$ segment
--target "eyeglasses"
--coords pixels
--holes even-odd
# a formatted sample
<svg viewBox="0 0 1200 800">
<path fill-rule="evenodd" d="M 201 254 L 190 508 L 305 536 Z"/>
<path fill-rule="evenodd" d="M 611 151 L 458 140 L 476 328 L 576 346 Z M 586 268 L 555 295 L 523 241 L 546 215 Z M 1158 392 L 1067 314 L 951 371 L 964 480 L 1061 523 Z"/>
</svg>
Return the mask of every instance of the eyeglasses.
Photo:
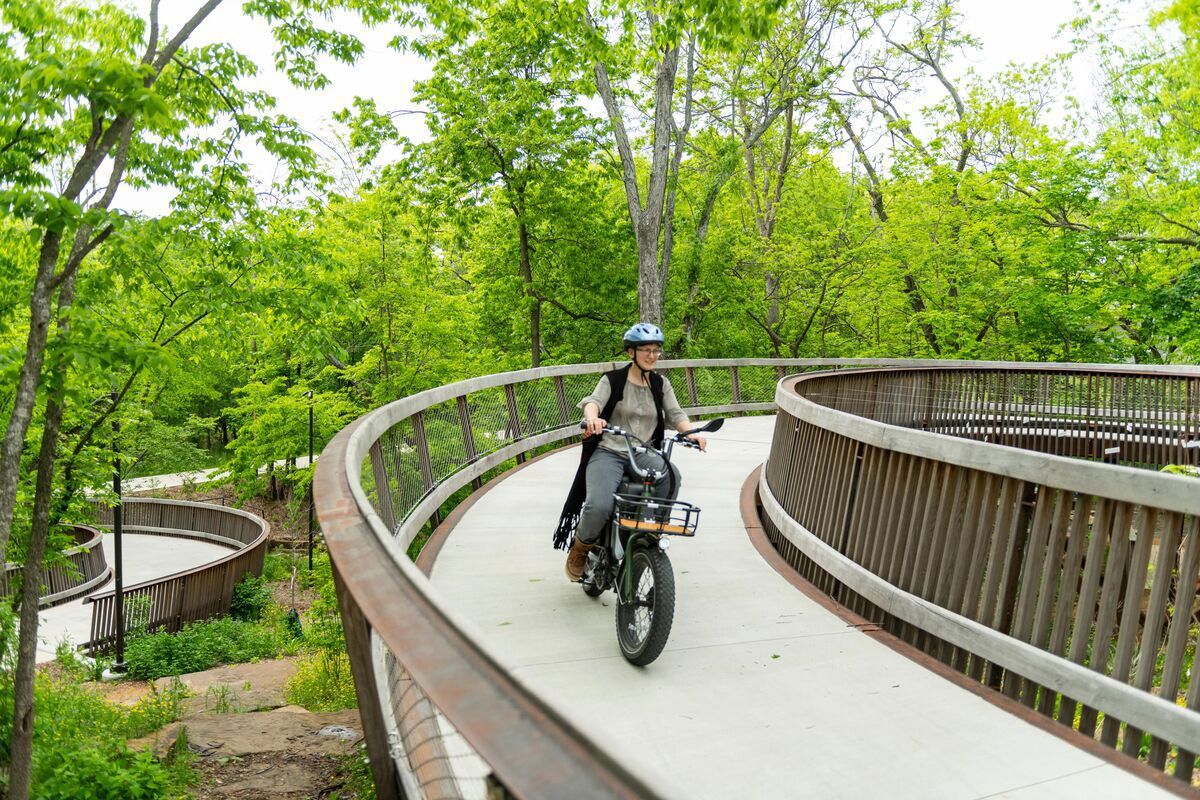
<svg viewBox="0 0 1200 800">
<path fill-rule="evenodd" d="M 663 354 L 663 350 L 660 348 L 636 348 L 637 353 L 655 358 L 660 358 Z"/>
</svg>

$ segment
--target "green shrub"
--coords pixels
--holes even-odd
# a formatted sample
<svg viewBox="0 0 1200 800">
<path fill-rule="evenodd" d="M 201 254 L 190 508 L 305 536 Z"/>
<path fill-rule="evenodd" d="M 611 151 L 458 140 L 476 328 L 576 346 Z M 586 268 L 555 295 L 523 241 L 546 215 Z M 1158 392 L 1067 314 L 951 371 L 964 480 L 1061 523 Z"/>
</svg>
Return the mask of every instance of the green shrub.
<svg viewBox="0 0 1200 800">
<path fill-rule="evenodd" d="M 317 590 L 317 597 L 303 616 L 302 637 L 305 648 L 309 653 L 299 662 L 295 676 L 288 682 L 287 695 L 289 702 L 312 711 L 331 711 L 357 707 L 357 703 L 330 563 L 327 551 L 322 548 L 314 553 L 314 569 L 305 575 L 307 582 Z"/>
<path fill-rule="evenodd" d="M 265 556 L 262 577 L 265 582 L 281 582 L 291 580 L 293 563 L 297 566 L 297 571 L 300 571 L 301 556 L 286 552 L 267 552 Z"/>
<path fill-rule="evenodd" d="M 233 619 L 250 622 L 255 622 L 262 618 L 263 613 L 272 600 L 271 590 L 266 587 L 262 578 L 247 572 L 233 589 L 230 610 L 230 615 Z"/>
<path fill-rule="evenodd" d="M 318 596 L 303 616 L 303 636 L 306 648 L 316 650 L 330 650 L 336 652 L 345 652 L 346 646 L 332 573 L 332 569 L 327 551 L 321 549 L 314 556 L 314 570 L 306 575 L 307 580 L 317 591 Z"/>
<path fill-rule="evenodd" d="M 338 777 L 344 779 L 344 784 L 329 795 L 330 800 L 376 800 L 376 796 L 368 755 L 367 757 L 365 744 L 360 743 L 351 751 L 339 758 Z"/>
<path fill-rule="evenodd" d="M 287 683 L 287 696 L 288 702 L 314 712 L 327 712 L 358 707 L 348 653 L 324 650 L 305 656 L 299 661 L 296 674 Z"/>
<path fill-rule="evenodd" d="M 189 695 L 188 689 L 178 678 L 174 678 L 165 689 L 159 690 L 154 684 L 150 684 L 150 691 L 135 704 L 128 712 L 126 725 L 128 738 L 139 738 L 147 735 L 182 717 L 184 709 L 184 702 Z"/>
<path fill-rule="evenodd" d="M 189 625 L 177 634 L 160 633 L 136 637 L 128 643 L 125 654 L 129 677 L 135 679 L 151 679 L 200 671 L 228 663 L 241 663 L 274 657 L 292 651 L 290 639 L 283 630 L 281 618 L 267 623 L 252 623 L 229 619 L 219 619 Z"/>
<path fill-rule="evenodd" d="M 40 800 L 134 800 L 138 798 L 159 798 L 167 796 L 172 782 L 168 772 L 149 752 L 134 752 L 123 746 L 116 747 L 95 746 L 59 753 L 57 765 L 38 781 L 35 796 Z"/>
<path fill-rule="evenodd" d="M 172 765 L 161 764 L 150 754 L 133 752 L 124 744 L 127 739 L 143 736 L 179 718 L 185 693 L 181 684 L 161 693 L 154 692 L 131 709 L 111 704 L 80 685 L 39 675 L 35 683 L 36 718 L 32 772 L 32 796 L 36 798 L 140 798 L 180 796 L 196 776 L 184 759 Z M 6 760 L 11 731 L 12 699 L 9 673 L 0 673 L 0 680 L 8 691 L 0 695 L 0 736 Z"/>
</svg>

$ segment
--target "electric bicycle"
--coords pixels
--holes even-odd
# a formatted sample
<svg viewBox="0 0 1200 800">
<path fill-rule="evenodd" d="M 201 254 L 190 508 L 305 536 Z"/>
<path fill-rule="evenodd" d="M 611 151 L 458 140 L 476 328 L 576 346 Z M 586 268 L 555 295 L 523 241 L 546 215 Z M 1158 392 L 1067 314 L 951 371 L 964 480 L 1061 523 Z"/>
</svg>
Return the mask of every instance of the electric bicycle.
<svg viewBox="0 0 1200 800">
<path fill-rule="evenodd" d="M 614 496 L 614 509 L 604 535 L 588 555 L 581 581 L 584 592 L 594 598 L 611 588 L 616 594 L 616 631 L 621 653 L 631 663 L 640 667 L 650 664 L 661 654 L 672 628 L 675 599 L 674 577 L 667 553 L 672 536 L 695 536 L 700 508 L 690 503 L 653 496 L 654 483 L 669 474 L 671 454 L 675 445 L 699 449 L 699 445 L 686 437 L 691 434 L 718 431 L 725 419 L 714 419 L 687 432 L 665 436 L 665 447 L 661 450 L 615 425 L 606 427 L 600 434 L 622 436 L 625 441 L 630 471 L 639 477 L 640 483 L 625 477 Z M 636 456 L 646 452 L 657 453 L 662 459 L 662 469 L 644 468 L 637 463 Z"/>
</svg>

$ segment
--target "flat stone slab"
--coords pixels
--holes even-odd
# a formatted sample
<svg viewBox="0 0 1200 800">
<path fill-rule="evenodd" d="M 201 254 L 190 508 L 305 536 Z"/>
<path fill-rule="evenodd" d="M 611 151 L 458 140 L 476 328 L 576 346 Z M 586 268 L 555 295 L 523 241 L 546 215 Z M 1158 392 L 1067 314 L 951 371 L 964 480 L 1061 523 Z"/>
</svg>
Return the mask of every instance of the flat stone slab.
<svg viewBox="0 0 1200 800">
<path fill-rule="evenodd" d="M 723 430 L 709 437 L 709 452 L 683 451 L 675 456 L 684 476 L 680 497 L 703 508 L 696 538 L 674 538 L 670 549 L 677 589 L 675 620 L 666 649 L 657 661 L 641 670 L 624 661 L 615 642 L 614 595 L 591 599 L 563 577 L 564 553 L 551 549 L 551 535 L 580 456 L 577 448 L 544 459 L 516 473 L 477 501 L 446 542 L 432 572 L 435 589 L 517 676 L 617 758 L 640 769 L 666 796 L 684 798 L 955 798 L 1152 798 L 1172 795 L 1024 721 L 931 672 L 851 626 L 799 592 L 763 561 L 747 536 L 738 508 L 743 481 L 768 455 L 775 417 L 730 419 Z"/>
<path fill-rule="evenodd" d="M 225 714 L 200 714 L 172 724 L 149 736 L 130 741 L 129 745 L 136 749 L 152 748 L 157 755 L 163 756 L 177 740 L 181 728 L 186 727 L 189 748 L 204 758 L 239 758 L 257 754 L 284 752 L 297 756 L 336 756 L 350 752 L 361 737 L 362 726 L 357 710 L 313 714 L 298 706 L 286 706 L 272 711 L 240 713 L 232 716 Z M 319 733 L 328 728 L 350 729 L 358 734 L 350 738 L 344 734 Z"/>
</svg>

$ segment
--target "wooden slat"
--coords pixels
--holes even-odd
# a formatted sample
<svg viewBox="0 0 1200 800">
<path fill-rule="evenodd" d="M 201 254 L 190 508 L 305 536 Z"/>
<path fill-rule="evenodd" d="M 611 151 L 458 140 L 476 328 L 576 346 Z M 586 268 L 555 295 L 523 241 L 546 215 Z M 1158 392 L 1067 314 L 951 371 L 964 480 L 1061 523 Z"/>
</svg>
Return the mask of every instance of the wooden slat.
<svg viewBox="0 0 1200 800">
<path fill-rule="evenodd" d="M 1146 611 L 1146 624 L 1143 633 L 1133 686 L 1148 692 L 1153 683 L 1157 656 L 1162 643 L 1165 613 L 1172 586 L 1171 576 L 1174 571 L 1183 525 L 1182 516 L 1173 513 L 1167 515 L 1163 523 L 1157 559 L 1155 563 L 1154 581 Z M 1122 750 L 1127 755 L 1134 757 L 1139 756 L 1142 731 L 1131 726 L 1127 729 Z"/>
</svg>

